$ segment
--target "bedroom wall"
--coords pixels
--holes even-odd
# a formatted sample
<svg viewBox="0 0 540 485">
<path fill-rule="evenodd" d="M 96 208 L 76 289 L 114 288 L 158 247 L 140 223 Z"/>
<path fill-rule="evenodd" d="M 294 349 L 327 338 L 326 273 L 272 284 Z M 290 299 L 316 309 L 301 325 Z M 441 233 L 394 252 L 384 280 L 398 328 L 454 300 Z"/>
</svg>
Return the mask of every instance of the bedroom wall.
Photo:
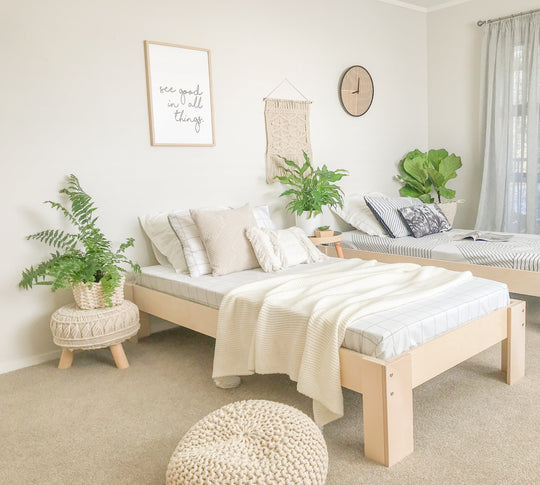
<svg viewBox="0 0 540 485">
<path fill-rule="evenodd" d="M 0 373 L 59 356 L 47 325 L 53 310 L 72 299 L 68 291 L 51 292 L 42 286 L 26 292 L 16 288 L 23 268 L 47 256 L 47 248 L 24 240 L 26 234 L 61 225 L 60 216 L 40 203 L 54 198 L 66 174 L 76 173 L 87 191 L 95 197 L 103 230 L 117 243 L 129 235 L 136 238 L 136 249 L 129 254 L 143 265 L 153 261 L 136 217 L 141 213 L 219 204 L 268 203 L 283 225 L 291 221 L 279 217 L 284 202 L 277 198 L 281 188 L 264 182 L 265 133 L 262 98 L 286 77 L 312 100 L 311 133 L 315 162 L 350 170 L 351 175 L 343 185 L 348 192 L 376 190 L 396 194 L 398 186 L 392 179 L 398 159 L 412 146 L 427 147 L 427 115 L 426 14 L 373 0 L 306 0 L 265 2 L 249 0 L 201 0 L 195 3 L 183 0 L 74 2 L 70 0 L 31 1 L 21 0 L 4 3 L 0 25 L 2 72 L 0 87 L 4 96 L 0 113 L 2 191 L 0 196 L 3 212 L 0 342 Z M 151 147 L 149 137 L 143 45 L 143 39 L 210 48 L 212 61 L 216 146 L 211 148 L 189 147 Z M 366 66 L 375 82 L 375 100 L 368 114 L 354 119 L 343 112 L 337 97 L 338 80 L 344 69 L 357 63 Z"/>
<path fill-rule="evenodd" d="M 451 7 L 428 13 L 427 33 L 428 59 L 428 80 L 429 148 L 446 148 L 462 157 L 463 167 L 459 170 L 457 179 L 451 181 L 448 186 L 457 190 L 457 198 L 465 199 L 466 203 L 459 208 L 455 223 L 458 227 L 473 228 L 476 221 L 482 176 L 483 164 L 481 158 L 481 149 L 479 115 L 480 64 L 483 30 L 477 26 L 477 20 L 486 20 L 530 10 L 540 7 L 538 0 L 474 0 Z"/>
</svg>

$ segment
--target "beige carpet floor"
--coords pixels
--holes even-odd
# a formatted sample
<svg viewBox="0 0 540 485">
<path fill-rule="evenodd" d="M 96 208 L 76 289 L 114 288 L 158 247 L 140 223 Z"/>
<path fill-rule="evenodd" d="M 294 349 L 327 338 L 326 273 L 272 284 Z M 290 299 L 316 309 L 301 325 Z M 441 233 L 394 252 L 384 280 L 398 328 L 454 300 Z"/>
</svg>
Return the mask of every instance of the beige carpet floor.
<svg viewBox="0 0 540 485">
<path fill-rule="evenodd" d="M 125 371 L 116 370 L 108 350 L 75 353 L 73 368 L 65 371 L 57 370 L 55 361 L 0 376 L 0 485 L 50 484 L 163 484 L 169 458 L 179 440 L 192 425 L 211 411 L 233 401 L 244 399 L 267 399 L 283 402 L 311 414 L 311 401 L 295 390 L 295 384 L 283 376 L 252 376 L 244 378 L 241 387 L 231 390 L 217 389 L 210 378 L 214 343 L 212 339 L 181 328 L 154 334 L 138 344 L 125 343 L 125 347 L 131 366 Z M 507 386 L 499 369 L 499 346 L 490 349 L 414 390 L 415 452 L 389 470 L 363 458 L 361 395 L 344 390 L 346 416 L 324 428 L 330 460 L 327 484 L 539 484 L 540 479 L 540 325 L 530 322 L 527 331 L 527 377 L 513 386 Z"/>
</svg>

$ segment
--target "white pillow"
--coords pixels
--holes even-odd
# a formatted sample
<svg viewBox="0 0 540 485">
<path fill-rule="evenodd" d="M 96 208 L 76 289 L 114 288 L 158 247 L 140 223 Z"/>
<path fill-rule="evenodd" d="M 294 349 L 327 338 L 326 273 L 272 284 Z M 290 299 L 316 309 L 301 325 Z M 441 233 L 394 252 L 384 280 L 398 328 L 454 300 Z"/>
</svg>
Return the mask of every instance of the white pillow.
<svg viewBox="0 0 540 485">
<path fill-rule="evenodd" d="M 152 249 L 157 249 L 154 253 L 159 263 L 163 264 L 165 258 L 168 264 L 172 265 L 177 273 L 185 273 L 188 269 L 184 255 L 184 252 L 181 244 L 175 233 L 170 226 L 167 215 L 167 213 L 155 213 L 157 214 L 144 215 L 139 217 L 142 227 L 152 243 Z"/>
<path fill-rule="evenodd" d="M 180 242 L 184 251 L 186 266 L 190 275 L 194 277 L 212 273 L 212 269 L 207 254 L 206 249 L 201 239 L 200 232 L 192 217 L 188 211 L 177 212 L 169 215 L 169 220 L 170 226 Z M 275 228 L 274 224 L 270 217 L 268 207 L 266 206 L 258 206 L 252 209 L 255 219 L 260 227 L 264 227 Z M 227 207 L 218 207 L 216 208 L 207 208 L 202 210 L 227 210 Z"/>
<path fill-rule="evenodd" d="M 169 214 L 168 219 L 172 228 L 176 234 L 177 238 L 181 243 L 184 250 L 185 259 L 189 270 L 189 274 L 193 277 L 197 277 L 211 273 L 211 267 L 207 256 L 206 251 L 200 236 L 200 231 L 188 211 Z"/>
<path fill-rule="evenodd" d="M 250 241 L 258 261 L 262 269 L 266 272 L 276 271 L 299 264 L 306 263 L 311 263 L 327 259 L 329 257 L 322 253 L 314 246 L 301 229 L 294 227 L 282 230 L 271 230 L 263 228 L 253 227 L 246 230 L 246 235 Z"/>
<path fill-rule="evenodd" d="M 251 227 L 246 230 L 246 235 L 251 244 L 258 262 L 264 272 L 274 272 L 281 269 L 281 261 L 275 250 L 269 235 L 266 231 L 259 227 Z"/>
<path fill-rule="evenodd" d="M 154 255 L 159 265 L 167 267 L 172 268 L 172 266 L 166 256 L 163 253 L 162 254 L 152 241 L 151 243 L 151 247 Z"/>
<path fill-rule="evenodd" d="M 261 227 L 274 230 L 276 229 L 275 225 L 270 216 L 269 209 L 267 205 L 263 205 L 252 208 L 252 211 L 258 226 Z"/>
<path fill-rule="evenodd" d="M 343 208 L 332 208 L 333 212 L 355 228 L 369 235 L 376 236 L 385 236 L 388 234 L 376 218 L 371 210 L 367 205 L 364 198 L 364 194 L 351 194 L 345 198 Z M 387 199 L 388 197 L 381 193 L 374 192 L 367 194 L 371 197 L 378 197 Z"/>
</svg>

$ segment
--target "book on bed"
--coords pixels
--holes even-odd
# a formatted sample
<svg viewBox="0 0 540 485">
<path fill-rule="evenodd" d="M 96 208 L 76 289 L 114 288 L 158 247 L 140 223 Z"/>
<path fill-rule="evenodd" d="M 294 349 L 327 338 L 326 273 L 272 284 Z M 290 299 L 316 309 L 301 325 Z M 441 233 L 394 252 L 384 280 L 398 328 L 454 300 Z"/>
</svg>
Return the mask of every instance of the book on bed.
<svg viewBox="0 0 540 485">
<path fill-rule="evenodd" d="M 453 235 L 453 240 L 461 240 L 470 239 L 474 241 L 497 242 L 503 242 L 510 241 L 512 237 L 511 235 L 507 234 L 489 232 L 475 231 L 465 233 Z"/>
</svg>

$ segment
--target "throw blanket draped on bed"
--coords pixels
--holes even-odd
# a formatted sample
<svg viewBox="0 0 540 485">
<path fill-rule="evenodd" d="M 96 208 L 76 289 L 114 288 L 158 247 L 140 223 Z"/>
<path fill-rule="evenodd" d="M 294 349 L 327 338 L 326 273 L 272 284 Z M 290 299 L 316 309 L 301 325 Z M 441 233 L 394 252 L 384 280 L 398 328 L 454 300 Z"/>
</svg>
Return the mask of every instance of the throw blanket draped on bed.
<svg viewBox="0 0 540 485">
<path fill-rule="evenodd" d="M 314 414 L 316 422 L 321 426 L 343 415 L 343 402 L 341 389 L 339 351 L 348 325 L 365 315 L 389 309 L 425 298 L 471 278 L 470 272 L 460 273 L 436 267 L 423 267 L 408 263 L 392 265 L 356 259 L 350 259 L 297 274 L 290 274 L 241 286 L 229 292 L 222 302 L 219 313 L 213 373 L 214 378 L 237 375 L 284 373 L 297 382 L 297 390 L 314 399 Z"/>
</svg>

